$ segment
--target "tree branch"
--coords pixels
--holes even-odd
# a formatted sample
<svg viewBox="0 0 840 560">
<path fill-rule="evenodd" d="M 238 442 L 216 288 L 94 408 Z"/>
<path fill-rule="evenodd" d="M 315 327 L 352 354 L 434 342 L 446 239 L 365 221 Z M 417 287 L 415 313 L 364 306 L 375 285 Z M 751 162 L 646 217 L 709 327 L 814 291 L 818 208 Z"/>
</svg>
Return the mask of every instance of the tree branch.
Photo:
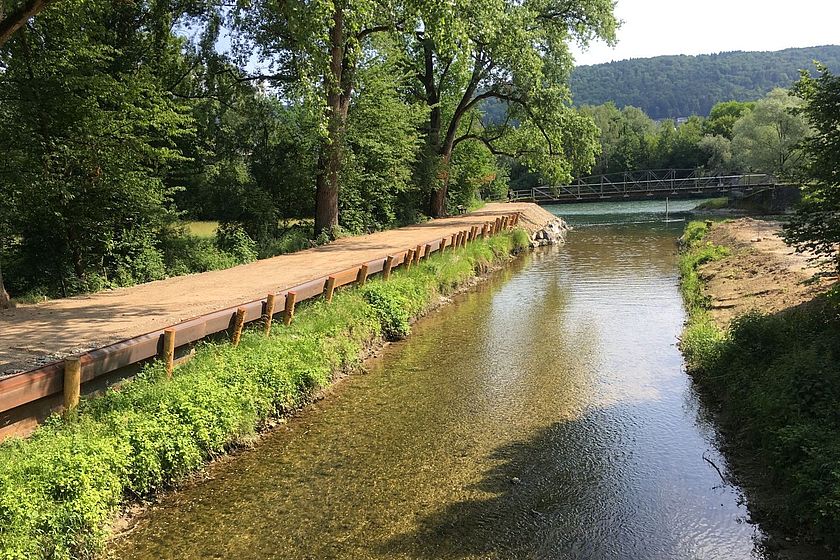
<svg viewBox="0 0 840 560">
<path fill-rule="evenodd" d="M 0 20 L 0 45 L 2 45 L 10 39 L 12 35 L 26 23 L 30 19 L 42 11 L 49 5 L 58 0 L 27 0 Z"/>
</svg>

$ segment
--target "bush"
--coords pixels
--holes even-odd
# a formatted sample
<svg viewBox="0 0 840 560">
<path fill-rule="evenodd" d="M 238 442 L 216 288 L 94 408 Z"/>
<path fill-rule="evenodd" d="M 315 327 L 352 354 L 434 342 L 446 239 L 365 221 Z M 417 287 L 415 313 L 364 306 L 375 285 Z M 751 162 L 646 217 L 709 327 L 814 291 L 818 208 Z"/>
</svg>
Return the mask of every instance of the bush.
<svg viewBox="0 0 840 560">
<path fill-rule="evenodd" d="M 256 242 L 251 238 L 240 224 L 230 222 L 220 224 L 217 229 L 215 237 L 216 245 L 220 250 L 233 256 L 239 262 L 244 263 L 251 262 L 257 259 L 257 251 Z"/>
<path fill-rule="evenodd" d="M 278 238 L 272 239 L 261 244 L 259 248 L 259 258 L 269 258 L 275 256 L 299 251 L 316 245 L 311 239 L 312 228 L 309 226 L 296 225 L 283 232 Z"/>
</svg>

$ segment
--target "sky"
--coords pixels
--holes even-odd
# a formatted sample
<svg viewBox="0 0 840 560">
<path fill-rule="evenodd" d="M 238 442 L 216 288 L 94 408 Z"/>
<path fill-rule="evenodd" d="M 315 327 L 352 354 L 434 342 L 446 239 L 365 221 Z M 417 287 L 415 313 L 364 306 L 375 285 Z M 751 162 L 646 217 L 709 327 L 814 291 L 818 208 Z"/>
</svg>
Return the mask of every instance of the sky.
<svg viewBox="0 0 840 560">
<path fill-rule="evenodd" d="M 581 65 L 673 54 L 705 54 L 737 50 L 750 51 L 765 51 L 833 44 L 840 44 L 840 0 L 650 0 L 617 0 L 616 16 L 624 22 L 617 34 L 618 43 L 613 49 L 602 42 L 592 44 L 587 51 L 574 49 L 577 64 Z"/>
</svg>

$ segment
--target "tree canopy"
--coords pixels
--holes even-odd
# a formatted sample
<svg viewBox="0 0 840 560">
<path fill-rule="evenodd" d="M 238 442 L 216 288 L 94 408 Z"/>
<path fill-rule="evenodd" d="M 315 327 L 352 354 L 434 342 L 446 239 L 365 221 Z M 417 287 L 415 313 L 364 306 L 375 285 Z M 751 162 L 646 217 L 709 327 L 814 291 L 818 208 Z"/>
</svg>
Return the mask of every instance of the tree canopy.
<svg viewBox="0 0 840 560">
<path fill-rule="evenodd" d="M 825 260 L 836 271 L 840 272 L 840 77 L 833 74 L 823 65 L 819 65 L 817 78 L 805 72 L 793 90 L 805 101 L 798 112 L 807 120 L 813 132 L 803 144 L 806 173 L 810 180 L 805 186 L 803 203 L 785 228 L 786 240 L 801 250 L 812 252 L 817 258 Z"/>
<path fill-rule="evenodd" d="M 60 296 L 226 266 L 328 240 L 336 236 L 397 226 L 475 203 L 479 197 L 505 195 L 511 166 L 528 168 L 557 181 L 589 168 L 598 149 L 597 130 L 590 118 L 572 109 L 568 81 L 572 63 L 568 43 L 612 38 L 616 24 L 611 0 L 484 0 L 477 2 L 426 0 L 328 0 L 277 2 L 256 0 L 222 3 L 211 0 L 143 0 L 117 4 L 106 0 L 2 1 L 0 26 L 15 26 L 0 42 L 0 151 L 0 276 L 13 294 Z M 221 223 L 214 238 L 199 238 L 185 230 L 184 219 L 214 220 Z M 485 103 L 499 102 L 501 121 L 484 118 Z"/>
</svg>

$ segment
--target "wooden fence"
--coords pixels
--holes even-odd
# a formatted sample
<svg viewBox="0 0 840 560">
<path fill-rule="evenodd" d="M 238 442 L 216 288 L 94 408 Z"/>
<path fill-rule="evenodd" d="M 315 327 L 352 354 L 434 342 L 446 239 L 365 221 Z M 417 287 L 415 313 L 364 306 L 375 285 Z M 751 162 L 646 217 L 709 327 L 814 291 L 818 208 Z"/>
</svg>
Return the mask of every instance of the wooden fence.
<svg viewBox="0 0 840 560">
<path fill-rule="evenodd" d="M 208 337 L 230 332 L 232 343 L 237 344 L 243 328 L 249 323 L 262 322 L 265 333 L 270 331 L 274 317 L 281 314 L 285 325 L 292 323 L 296 304 L 321 296 L 330 302 L 335 289 L 352 284 L 362 286 L 371 275 L 380 274 L 386 280 L 394 268 L 402 266 L 407 269 L 432 253 L 452 248 L 464 247 L 466 243 L 480 237 L 485 238 L 517 225 L 520 217 L 517 213 L 503 216 L 449 236 L 431 241 L 274 293 L 270 293 L 264 298 L 210 313 L 161 329 L 125 340 L 31 370 L 0 379 L 0 439 L 16 434 L 25 435 L 52 411 L 63 407 L 67 409 L 77 406 L 84 384 L 93 385 L 107 375 L 157 359 L 166 360 L 167 370 L 171 376 L 177 351 Z"/>
</svg>

